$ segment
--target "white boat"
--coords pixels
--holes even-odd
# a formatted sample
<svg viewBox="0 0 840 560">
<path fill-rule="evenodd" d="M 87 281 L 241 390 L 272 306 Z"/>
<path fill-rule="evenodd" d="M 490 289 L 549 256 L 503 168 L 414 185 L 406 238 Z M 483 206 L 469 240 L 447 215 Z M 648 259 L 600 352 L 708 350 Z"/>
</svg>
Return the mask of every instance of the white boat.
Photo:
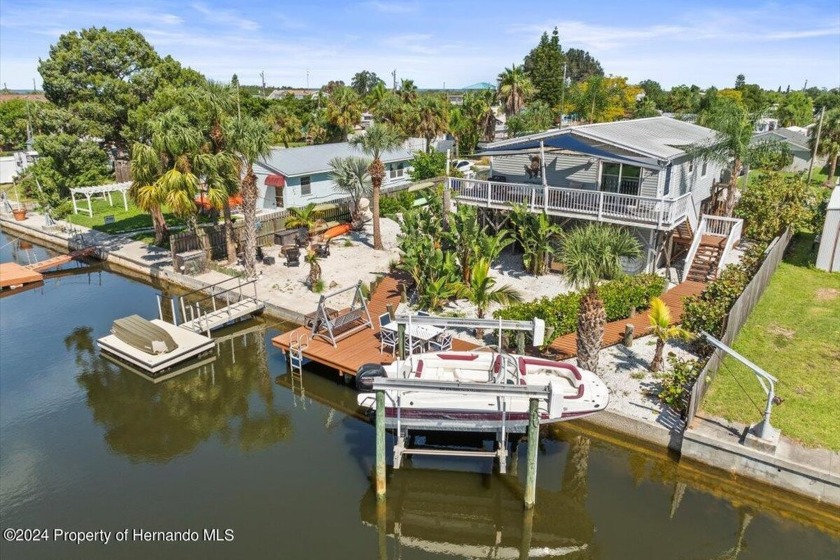
<svg viewBox="0 0 840 560">
<path fill-rule="evenodd" d="M 357 374 L 356 383 L 361 392 L 357 398 L 358 404 L 372 412 L 376 409 L 375 393 L 371 392 L 374 380 L 380 378 L 450 383 L 449 390 L 386 390 L 386 419 L 390 425 L 398 415 L 402 423 L 443 422 L 490 428 L 503 424 L 510 428 L 527 425 L 529 412 L 529 396 L 503 396 L 468 391 L 471 385 L 525 386 L 540 389 L 549 388 L 549 395 L 540 406 L 540 423 L 549 423 L 579 418 L 605 409 L 609 402 L 609 392 L 605 384 L 594 373 L 580 369 L 572 364 L 545 359 L 497 352 L 473 351 L 445 351 L 416 354 L 405 360 L 399 360 L 387 366 L 371 364 L 362 367 Z"/>
</svg>

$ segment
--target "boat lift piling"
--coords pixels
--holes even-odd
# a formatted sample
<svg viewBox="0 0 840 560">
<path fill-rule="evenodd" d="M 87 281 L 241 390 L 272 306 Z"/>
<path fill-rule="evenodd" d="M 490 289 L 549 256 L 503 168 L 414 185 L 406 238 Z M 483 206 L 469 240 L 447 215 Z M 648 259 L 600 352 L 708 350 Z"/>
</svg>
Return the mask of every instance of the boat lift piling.
<svg viewBox="0 0 840 560">
<path fill-rule="evenodd" d="M 502 399 L 513 397 L 529 397 L 529 420 L 527 428 L 527 462 L 526 485 L 523 498 L 525 507 L 529 509 L 534 507 L 536 487 L 537 457 L 539 434 L 540 401 L 549 402 L 551 398 L 551 386 L 540 388 L 511 385 L 482 385 L 453 382 L 433 382 L 408 379 L 376 378 L 372 384 L 376 395 L 376 454 L 375 477 L 377 501 L 384 501 L 386 493 L 386 398 L 396 405 L 396 426 L 397 442 L 394 447 L 393 465 L 395 469 L 399 469 L 404 455 L 424 455 L 498 458 L 501 473 L 506 472 L 508 430 L 503 417 L 501 428 L 484 426 L 477 423 L 466 427 L 462 422 L 433 421 L 424 426 L 412 423 L 411 428 L 429 431 L 496 432 L 496 451 L 479 451 L 408 448 L 405 443 L 409 438 L 409 428 L 401 418 L 401 397 L 403 392 L 444 392 L 455 391 L 471 393 L 490 394 Z"/>
</svg>

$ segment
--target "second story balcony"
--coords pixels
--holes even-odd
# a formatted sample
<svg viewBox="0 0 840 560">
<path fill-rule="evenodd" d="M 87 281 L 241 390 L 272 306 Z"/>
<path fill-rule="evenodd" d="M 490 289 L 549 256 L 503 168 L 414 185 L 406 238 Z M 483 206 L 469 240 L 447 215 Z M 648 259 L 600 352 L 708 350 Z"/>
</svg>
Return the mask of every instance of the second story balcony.
<svg viewBox="0 0 840 560">
<path fill-rule="evenodd" d="M 671 230 L 695 214 L 690 192 L 676 198 L 657 198 L 577 188 L 565 188 L 519 183 L 496 182 L 487 180 L 465 179 L 448 177 L 448 185 L 458 202 L 487 208 L 508 209 L 514 205 L 524 205 L 533 212 L 545 211 L 548 215 L 597 221 L 664 230 Z"/>
</svg>

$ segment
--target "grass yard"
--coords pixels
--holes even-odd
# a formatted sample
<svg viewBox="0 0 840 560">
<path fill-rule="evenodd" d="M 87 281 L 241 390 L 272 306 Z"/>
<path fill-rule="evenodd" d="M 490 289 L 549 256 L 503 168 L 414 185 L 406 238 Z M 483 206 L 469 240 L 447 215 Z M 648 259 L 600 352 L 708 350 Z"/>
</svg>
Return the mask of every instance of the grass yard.
<svg viewBox="0 0 840 560">
<path fill-rule="evenodd" d="M 153 227 L 151 216 L 138 208 L 132 200 L 128 200 L 128 210 L 125 210 L 122 199 L 121 194 L 113 194 L 114 205 L 110 206 L 107 199 L 96 198 L 92 199 L 93 217 L 89 216 L 85 213 L 69 214 L 65 219 L 72 223 L 91 228 L 111 234 L 136 231 Z M 167 225 L 171 228 L 185 225 L 185 222 L 167 211 L 164 206 L 164 215 Z M 114 216 L 113 223 L 105 224 L 105 216 Z M 199 223 L 207 219 L 199 215 Z M 86 206 L 86 200 L 81 203 Z M 153 239 L 153 235 L 148 236 Z"/>
<path fill-rule="evenodd" d="M 785 435 L 809 446 L 840 450 L 840 311 L 840 274 L 813 269 L 815 255 L 811 253 L 813 235 L 797 235 L 791 243 L 788 254 L 775 273 L 764 294 L 735 341 L 734 349 L 779 379 L 775 391 L 785 401 L 779 406 L 774 406 L 771 421 Z M 766 397 L 752 372 L 731 358 L 727 358 L 719 371 L 702 407 L 706 413 L 746 424 L 752 424 L 761 419 Z"/>
</svg>

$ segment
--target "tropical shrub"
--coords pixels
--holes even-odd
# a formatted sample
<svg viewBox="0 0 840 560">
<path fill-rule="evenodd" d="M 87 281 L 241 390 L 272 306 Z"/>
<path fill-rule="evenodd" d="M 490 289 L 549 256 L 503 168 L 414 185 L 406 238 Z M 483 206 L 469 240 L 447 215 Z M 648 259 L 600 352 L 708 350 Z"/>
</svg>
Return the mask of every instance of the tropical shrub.
<svg viewBox="0 0 840 560">
<path fill-rule="evenodd" d="M 754 168 L 772 171 L 780 171 L 789 165 L 793 162 L 793 155 L 787 143 L 783 141 L 765 141 L 751 148 L 751 162 Z"/>
<path fill-rule="evenodd" d="M 417 197 L 417 193 L 404 190 L 403 191 L 382 197 L 380 201 L 380 211 L 382 216 L 393 218 L 399 213 L 403 213 L 411 210 Z"/>
<path fill-rule="evenodd" d="M 409 175 L 412 181 L 418 181 L 438 177 L 445 175 L 446 165 L 446 154 L 441 152 L 434 151 L 429 153 L 421 152 L 416 152 L 410 164 Z"/>
<path fill-rule="evenodd" d="M 661 380 L 661 387 L 656 397 L 664 404 L 670 407 L 682 416 L 686 414 L 688 401 L 688 392 L 697 379 L 702 369 L 701 364 L 696 360 L 683 360 L 673 354 L 669 354 L 668 361 L 671 370 L 662 373 Z"/>
<path fill-rule="evenodd" d="M 598 288 L 598 292 L 604 303 L 608 321 L 620 320 L 629 317 L 631 309 L 638 311 L 647 308 L 651 298 L 661 295 L 666 285 L 666 279 L 652 274 L 644 274 L 635 276 L 628 276 L 601 284 Z M 543 319 L 546 323 L 546 327 L 554 329 L 552 336 L 559 336 L 577 331 L 577 317 L 582 292 L 571 292 L 550 298 L 544 297 L 534 301 L 511 305 L 493 313 L 496 318 L 519 320 L 529 320 L 535 317 Z"/>
<path fill-rule="evenodd" d="M 750 238 L 762 241 L 769 241 L 780 234 L 789 226 L 797 230 L 807 229 L 810 225 L 816 202 L 805 179 L 800 176 L 785 176 L 774 172 L 761 175 L 744 190 L 736 209 L 736 215 L 745 220 L 745 235 Z"/>
</svg>

